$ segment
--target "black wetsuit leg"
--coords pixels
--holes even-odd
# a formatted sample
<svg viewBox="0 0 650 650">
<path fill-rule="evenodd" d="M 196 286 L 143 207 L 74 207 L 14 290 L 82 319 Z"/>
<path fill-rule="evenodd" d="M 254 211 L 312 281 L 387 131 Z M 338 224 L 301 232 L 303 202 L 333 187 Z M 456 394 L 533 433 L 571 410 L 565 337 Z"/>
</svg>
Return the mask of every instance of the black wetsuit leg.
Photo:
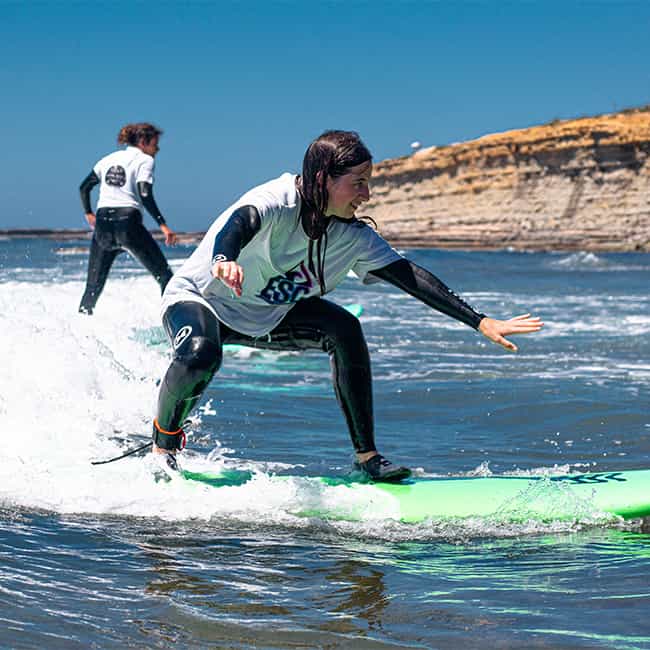
<svg viewBox="0 0 650 650">
<path fill-rule="evenodd" d="M 116 246 L 111 222 L 103 220 L 98 218 L 94 230 L 90 248 L 86 286 L 79 308 L 82 313 L 91 314 L 103 289 L 111 267 L 117 255 L 122 251 Z"/>
<path fill-rule="evenodd" d="M 123 222 L 116 222 L 115 233 L 116 240 L 122 249 L 126 250 L 150 272 L 159 284 L 162 293 L 172 276 L 172 272 L 163 253 L 151 234 L 142 223 L 142 217 L 138 210 L 136 215 Z"/>
<path fill-rule="evenodd" d="M 372 383 L 369 353 L 359 320 L 344 308 L 321 298 L 314 297 L 298 301 L 277 327 L 272 330 L 268 336 L 254 338 L 239 334 L 221 325 L 223 343 L 237 343 L 261 348 L 279 350 L 296 350 L 317 349 L 327 352 L 330 357 L 334 390 L 343 412 L 356 453 L 375 451 Z"/>
<path fill-rule="evenodd" d="M 369 353 L 359 320 L 342 307 L 320 298 L 310 298 L 299 301 L 269 335 L 257 338 L 238 333 L 219 322 L 209 310 L 198 303 L 190 302 L 177 303 L 168 309 L 163 318 L 163 324 L 174 347 L 174 358 L 161 384 L 158 402 L 157 419 L 161 428 L 167 431 L 177 431 L 222 363 L 222 343 L 235 343 L 272 350 L 295 350 L 318 349 L 326 352 L 330 355 L 335 393 L 344 415 L 355 451 L 359 453 L 375 451 L 372 388 Z"/>
<path fill-rule="evenodd" d="M 174 304 L 163 315 L 163 324 L 174 350 L 174 357 L 161 383 L 158 397 L 157 420 L 161 429 L 168 431 L 175 431 L 181 428 L 183 421 L 190 412 L 222 362 L 222 346 L 219 322 L 212 312 L 199 303 L 187 301 Z"/>
<path fill-rule="evenodd" d="M 158 283 L 162 293 L 172 276 L 172 272 L 160 248 L 152 236 L 143 225 L 141 212 L 135 208 L 100 208 L 97 212 L 97 219 L 90 250 L 86 289 L 79 308 L 80 312 L 91 314 L 102 291 L 111 267 L 117 255 L 123 251 L 127 251 L 145 267 L 154 277 Z"/>
</svg>

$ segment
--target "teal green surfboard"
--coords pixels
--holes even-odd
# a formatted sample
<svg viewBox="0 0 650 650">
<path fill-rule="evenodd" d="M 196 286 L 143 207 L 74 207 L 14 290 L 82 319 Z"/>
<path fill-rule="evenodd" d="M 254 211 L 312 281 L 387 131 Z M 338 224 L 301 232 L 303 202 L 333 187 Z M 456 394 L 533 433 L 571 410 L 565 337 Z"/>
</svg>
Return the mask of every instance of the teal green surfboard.
<svg viewBox="0 0 650 650">
<path fill-rule="evenodd" d="M 362 508 L 357 514 L 347 506 L 343 512 L 332 506 L 296 513 L 305 516 L 355 520 L 361 517 L 364 504 L 374 510 L 385 508 L 392 518 L 409 524 L 430 520 L 486 518 L 507 522 L 576 520 L 597 515 L 615 515 L 627 519 L 650 516 L 650 470 L 631 470 L 618 472 L 603 472 L 539 477 L 535 476 L 500 476 L 492 477 L 415 479 L 396 484 L 357 482 L 349 479 L 320 477 L 316 478 L 278 476 L 271 479 L 277 481 L 293 480 L 321 484 L 321 488 L 330 487 L 352 491 L 340 494 L 348 504 L 351 496 L 356 496 Z M 250 472 L 233 471 L 216 474 L 183 471 L 184 479 L 217 487 L 244 485 L 253 477 Z"/>
</svg>

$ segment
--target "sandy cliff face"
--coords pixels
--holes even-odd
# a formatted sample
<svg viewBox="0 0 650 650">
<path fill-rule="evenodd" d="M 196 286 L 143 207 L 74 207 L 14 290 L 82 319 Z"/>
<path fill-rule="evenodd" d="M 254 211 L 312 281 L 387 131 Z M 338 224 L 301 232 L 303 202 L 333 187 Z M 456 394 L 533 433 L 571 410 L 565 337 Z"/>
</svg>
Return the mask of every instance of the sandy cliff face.
<svg viewBox="0 0 650 650">
<path fill-rule="evenodd" d="M 411 156 L 377 163 L 373 177 L 371 202 L 361 212 L 374 216 L 383 235 L 399 245 L 423 245 L 443 247 L 590 250 L 650 250 L 650 110 L 646 108 L 598 117 L 559 122 L 543 126 L 488 135 L 474 141 L 420 150 Z"/>
</svg>

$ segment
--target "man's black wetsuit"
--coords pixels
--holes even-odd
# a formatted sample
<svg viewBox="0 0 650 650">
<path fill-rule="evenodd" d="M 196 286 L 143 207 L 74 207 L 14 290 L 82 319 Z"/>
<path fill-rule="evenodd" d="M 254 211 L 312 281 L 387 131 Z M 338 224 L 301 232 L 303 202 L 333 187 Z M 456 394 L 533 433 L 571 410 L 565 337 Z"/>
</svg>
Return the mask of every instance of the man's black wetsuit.
<svg viewBox="0 0 650 650">
<path fill-rule="evenodd" d="M 78 310 L 83 313 L 91 314 L 103 289 L 111 267 L 116 257 L 122 252 L 127 251 L 143 265 L 154 277 L 159 284 L 162 293 L 172 276 L 172 272 L 159 246 L 144 225 L 140 210 L 133 207 L 104 207 L 97 210 L 95 227 L 91 243 L 86 287 Z M 154 199 L 151 184 L 140 181 L 137 185 L 138 192 L 144 206 L 152 215 L 160 226 L 165 223 Z M 84 180 L 80 187 L 81 200 L 87 214 L 91 212 L 90 199 L 90 190 L 101 181 L 93 170 Z"/>
</svg>

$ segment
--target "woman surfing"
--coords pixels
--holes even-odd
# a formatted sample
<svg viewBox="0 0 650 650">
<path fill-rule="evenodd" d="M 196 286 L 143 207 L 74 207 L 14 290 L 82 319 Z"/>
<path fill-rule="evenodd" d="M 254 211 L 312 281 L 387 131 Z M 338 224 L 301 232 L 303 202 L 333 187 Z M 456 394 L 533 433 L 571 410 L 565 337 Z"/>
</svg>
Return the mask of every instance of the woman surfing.
<svg viewBox="0 0 650 650">
<path fill-rule="evenodd" d="M 331 358 L 333 389 L 343 413 L 356 456 L 356 466 L 374 481 L 400 481 L 412 472 L 380 455 L 375 442 L 371 371 L 369 353 L 359 320 L 345 309 L 323 297 L 343 281 L 351 269 L 365 284 L 383 280 L 414 296 L 427 305 L 462 322 L 510 351 L 517 349 L 505 336 L 539 331 L 543 323 L 528 314 L 501 321 L 477 312 L 431 273 L 400 255 L 364 220 L 356 216 L 359 207 L 369 199 L 373 157 L 356 133 L 347 131 L 326 131 L 307 147 L 300 176 L 288 173 L 248 191 L 216 219 L 199 245 L 170 281 L 163 295 L 163 324 L 173 348 L 174 357 L 161 383 L 153 429 L 154 449 L 171 471 L 177 469 L 176 453 L 185 446 L 182 424 L 221 365 L 225 342 L 275 350 L 320 349 Z"/>
</svg>

